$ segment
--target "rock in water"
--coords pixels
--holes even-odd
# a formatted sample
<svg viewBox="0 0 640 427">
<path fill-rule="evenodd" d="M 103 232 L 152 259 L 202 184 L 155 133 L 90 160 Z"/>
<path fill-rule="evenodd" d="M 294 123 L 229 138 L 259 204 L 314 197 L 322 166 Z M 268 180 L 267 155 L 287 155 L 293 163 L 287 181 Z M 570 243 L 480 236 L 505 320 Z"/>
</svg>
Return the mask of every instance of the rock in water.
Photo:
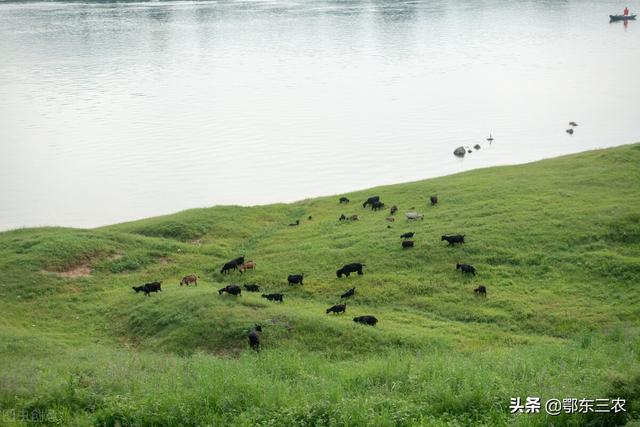
<svg viewBox="0 0 640 427">
<path fill-rule="evenodd" d="M 466 149 L 465 148 L 461 146 L 461 147 L 456 148 L 453 153 L 456 156 L 460 157 L 464 157 L 466 153 Z"/>
<path fill-rule="evenodd" d="M 474 149 L 478 150 L 482 147 L 478 144 L 476 144 L 474 147 Z"/>
</svg>

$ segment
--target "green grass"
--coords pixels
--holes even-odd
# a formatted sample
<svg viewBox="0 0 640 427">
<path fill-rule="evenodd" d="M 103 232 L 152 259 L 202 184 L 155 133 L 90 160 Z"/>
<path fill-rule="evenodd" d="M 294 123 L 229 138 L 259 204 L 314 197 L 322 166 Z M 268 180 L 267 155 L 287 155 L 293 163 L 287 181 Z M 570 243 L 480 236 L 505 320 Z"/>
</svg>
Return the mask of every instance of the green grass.
<svg viewBox="0 0 640 427">
<path fill-rule="evenodd" d="M 30 424 L 12 414 L 36 413 L 37 425 L 164 426 L 236 425 L 249 426 L 363 425 L 380 426 L 427 425 L 443 426 L 486 425 L 622 425 L 640 420 L 640 148 L 637 144 L 516 166 L 485 169 L 452 176 L 349 193 L 350 205 L 339 205 L 337 196 L 259 207 L 215 207 L 90 230 L 62 228 L 21 229 L 0 234 L 0 425 Z M 619 414 L 530 415 L 508 413 L 510 397 L 553 398 L 626 398 L 628 412 Z M 229 283 L 259 283 L 265 291 L 285 293 L 284 304 L 272 303 L 251 292 L 238 297 L 219 296 L 216 290 Z M 362 209 L 361 202 L 374 193 L 400 209 L 393 224 L 384 220 L 388 213 Z M 256 271 L 220 275 L 222 263 L 243 254 L 257 263 Z M 339 294 L 354 286 L 358 289 L 344 316 L 325 315 L 325 308 L 339 301 Z M 263 349 L 258 355 L 248 349 L 246 332 L 255 323 L 263 324 Z M 334 271 L 347 262 L 365 262 L 365 275 L 338 279 Z M 163 292 L 146 297 L 131 290 L 131 286 L 162 279 Z M 448 233 L 465 233 L 467 244 L 449 248 L 439 237 Z M 353 323 L 352 317 L 372 313 L 380 320 L 374 328 Z M 399 234 L 415 230 L 416 248 L 403 251 Z M 466 277 L 455 269 L 456 262 L 472 263 L 478 270 L 477 277 Z M 200 276 L 198 287 L 179 287 L 180 277 L 194 272 Z M 403 213 L 411 207 L 426 214 L 424 221 L 406 222 Z M 287 286 L 286 275 L 305 273 L 305 286 Z M 472 291 L 479 283 L 488 286 L 488 298 L 476 298 Z M 360 222 L 337 222 L 341 213 L 360 215 Z M 439 195 L 439 206 L 426 205 L 430 194 Z M 298 228 L 286 225 L 300 218 Z"/>
</svg>

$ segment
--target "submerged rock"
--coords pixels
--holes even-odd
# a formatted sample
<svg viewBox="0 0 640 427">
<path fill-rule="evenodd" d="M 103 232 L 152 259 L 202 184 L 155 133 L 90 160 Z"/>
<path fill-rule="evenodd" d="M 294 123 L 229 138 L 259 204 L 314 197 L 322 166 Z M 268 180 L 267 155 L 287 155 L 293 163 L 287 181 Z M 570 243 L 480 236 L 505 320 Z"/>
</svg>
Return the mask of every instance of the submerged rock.
<svg viewBox="0 0 640 427">
<path fill-rule="evenodd" d="M 464 157 L 466 153 L 466 149 L 465 148 L 461 146 L 461 147 L 456 148 L 453 153 L 455 155 L 460 157 Z"/>
</svg>

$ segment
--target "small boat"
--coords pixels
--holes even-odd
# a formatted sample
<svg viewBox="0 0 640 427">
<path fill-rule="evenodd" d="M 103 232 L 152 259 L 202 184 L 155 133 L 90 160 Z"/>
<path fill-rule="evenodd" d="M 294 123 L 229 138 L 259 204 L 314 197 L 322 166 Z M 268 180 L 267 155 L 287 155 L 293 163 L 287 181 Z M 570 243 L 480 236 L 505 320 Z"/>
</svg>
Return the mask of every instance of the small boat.
<svg viewBox="0 0 640 427">
<path fill-rule="evenodd" d="M 631 20 L 635 20 L 637 15 L 633 14 L 635 15 L 609 15 L 610 17 L 610 22 L 617 21 Z"/>
</svg>

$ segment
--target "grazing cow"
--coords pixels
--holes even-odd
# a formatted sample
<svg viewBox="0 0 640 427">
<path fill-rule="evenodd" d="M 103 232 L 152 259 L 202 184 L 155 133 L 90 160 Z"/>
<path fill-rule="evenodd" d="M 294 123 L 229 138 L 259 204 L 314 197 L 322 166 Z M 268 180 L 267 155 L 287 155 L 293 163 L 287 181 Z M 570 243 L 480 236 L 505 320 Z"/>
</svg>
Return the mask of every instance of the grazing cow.
<svg viewBox="0 0 640 427">
<path fill-rule="evenodd" d="M 486 291 L 486 287 L 483 285 L 479 285 L 478 288 L 474 289 L 474 294 L 475 292 L 476 296 L 481 296 L 486 297 L 487 292 Z"/>
<path fill-rule="evenodd" d="M 262 330 L 261 325 L 255 324 L 255 326 L 249 331 L 248 336 L 249 343 L 250 347 L 256 351 L 257 352 L 259 352 L 260 348 L 260 340 L 258 332 L 262 332 Z"/>
<path fill-rule="evenodd" d="M 378 201 L 370 204 L 371 207 L 373 211 L 377 211 L 383 209 L 385 206 L 386 205 L 382 202 Z"/>
<path fill-rule="evenodd" d="M 351 201 L 348 198 L 343 196 L 344 197 L 340 197 L 339 202 L 339 203 L 343 204 L 341 203 L 348 203 Z"/>
<path fill-rule="evenodd" d="M 376 317 L 368 315 L 364 315 L 366 316 L 360 316 L 352 318 L 354 322 L 360 323 L 372 326 L 375 326 L 378 321 Z"/>
<path fill-rule="evenodd" d="M 237 285 L 228 285 L 223 288 L 219 290 L 218 291 L 219 295 L 223 295 L 223 292 L 227 292 L 228 294 L 236 296 L 241 295 L 241 288 Z"/>
<path fill-rule="evenodd" d="M 143 290 L 145 294 L 145 296 L 149 296 L 151 292 L 156 292 L 161 291 L 161 282 L 152 282 L 150 283 L 146 283 L 143 287 L 142 291 Z"/>
<path fill-rule="evenodd" d="M 346 309 L 346 304 L 338 304 L 331 307 L 326 310 L 326 314 L 333 313 L 339 314 L 341 313 L 345 313 Z"/>
<path fill-rule="evenodd" d="M 438 199 L 437 196 L 434 195 L 430 196 L 431 207 L 432 206 L 433 206 L 437 204 L 438 203 Z"/>
<path fill-rule="evenodd" d="M 270 301 L 276 301 L 283 302 L 283 294 L 279 293 L 272 293 L 270 294 L 262 294 L 262 297 L 267 299 Z"/>
<path fill-rule="evenodd" d="M 469 273 L 473 275 L 476 275 L 476 269 L 472 266 L 467 264 L 463 264 L 457 263 L 456 265 L 456 269 L 460 269 L 463 273 Z"/>
<path fill-rule="evenodd" d="M 406 238 L 404 239 L 413 238 L 415 233 L 413 232 L 408 232 L 401 235 L 400 238 Z"/>
<path fill-rule="evenodd" d="M 224 264 L 220 272 L 221 274 L 228 273 L 230 270 L 237 269 L 238 264 L 235 261 L 231 261 Z"/>
<path fill-rule="evenodd" d="M 237 269 L 238 266 L 244 263 L 244 255 L 242 256 L 237 258 L 224 264 L 220 272 L 221 273 L 229 272 L 229 271 L 233 269 Z"/>
<path fill-rule="evenodd" d="M 391 216 L 387 217 L 386 216 L 386 220 L 390 222 L 394 222 L 395 221 L 395 217 Z"/>
<path fill-rule="evenodd" d="M 390 214 L 393 215 L 398 211 L 398 207 L 395 205 L 393 205 L 390 210 Z"/>
<path fill-rule="evenodd" d="M 369 197 L 363 204 L 363 208 L 367 206 L 369 203 L 369 205 L 374 203 L 375 202 L 379 202 L 380 198 L 379 196 L 371 196 L 373 197 Z"/>
<path fill-rule="evenodd" d="M 189 286 L 192 283 L 197 286 L 197 281 L 198 277 L 194 274 L 192 274 L 183 277 L 180 283 L 180 286 L 185 285 Z"/>
<path fill-rule="evenodd" d="M 143 291 L 144 291 L 144 285 L 140 285 L 142 286 L 133 286 L 132 289 L 137 293 Z"/>
<path fill-rule="evenodd" d="M 355 293 L 355 287 L 350 289 L 341 295 L 341 299 L 348 298 L 354 295 Z"/>
<path fill-rule="evenodd" d="M 365 264 L 357 263 L 353 263 L 345 265 L 344 266 L 336 271 L 337 278 L 341 278 L 343 274 L 347 277 L 353 272 L 357 272 L 358 275 L 362 275 L 363 273 L 362 269 Z"/>
<path fill-rule="evenodd" d="M 247 291 L 252 292 L 259 292 L 260 288 L 260 286 L 256 284 L 244 284 L 244 287 Z"/>
<path fill-rule="evenodd" d="M 238 269 L 241 274 L 246 270 L 251 269 L 255 269 L 256 267 L 256 263 L 252 261 L 248 261 L 238 266 Z"/>
<path fill-rule="evenodd" d="M 298 226 L 300 223 L 299 219 L 297 220 L 293 223 L 288 224 L 288 226 L 292 227 L 293 226 Z"/>
<path fill-rule="evenodd" d="M 448 235 L 445 235 L 441 236 L 441 241 L 445 241 L 445 240 L 450 244 L 448 245 L 453 245 L 457 243 L 464 243 L 464 235 L 452 235 L 446 236 Z"/>
<path fill-rule="evenodd" d="M 407 249 L 405 248 L 410 248 L 414 247 L 414 242 L 409 240 L 406 240 L 402 242 L 402 248 Z"/>
<path fill-rule="evenodd" d="M 339 221 L 343 221 L 347 220 L 347 217 L 343 214 L 341 214 L 340 218 L 339 216 Z"/>
<path fill-rule="evenodd" d="M 353 214 L 355 215 L 351 215 L 348 219 L 352 221 L 356 221 L 360 219 L 359 218 L 357 214 Z"/>
<path fill-rule="evenodd" d="M 288 279 L 288 284 L 298 284 L 303 285 L 303 274 L 299 274 L 301 275 L 288 275 L 287 281 Z"/>
<path fill-rule="evenodd" d="M 415 220 L 419 219 L 422 220 L 424 219 L 424 214 L 420 214 L 416 212 L 407 212 L 405 213 L 407 220 Z"/>
</svg>

